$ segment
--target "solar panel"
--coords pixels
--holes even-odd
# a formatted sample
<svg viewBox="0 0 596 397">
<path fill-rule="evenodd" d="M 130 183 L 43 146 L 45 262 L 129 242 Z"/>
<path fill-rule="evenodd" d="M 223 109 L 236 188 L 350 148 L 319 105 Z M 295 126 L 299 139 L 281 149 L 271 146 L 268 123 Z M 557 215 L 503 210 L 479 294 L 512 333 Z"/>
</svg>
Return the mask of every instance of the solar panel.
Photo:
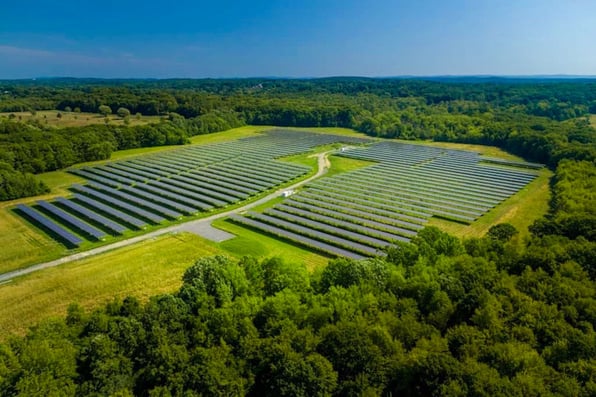
<svg viewBox="0 0 596 397">
<path fill-rule="evenodd" d="M 169 184 L 172 180 L 168 179 L 167 182 L 152 181 L 148 184 L 139 186 L 139 188 L 145 189 L 149 191 L 152 191 L 159 195 L 163 195 L 192 205 L 206 211 L 211 210 L 214 206 L 214 199 L 204 195 L 196 193 L 193 190 L 180 188 Z"/>
<path fill-rule="evenodd" d="M 97 181 L 109 186 L 115 187 L 119 187 L 121 184 L 118 182 L 111 179 L 105 178 L 103 177 L 87 171 L 79 169 L 70 169 L 69 172 L 79 176 L 81 176 L 87 179 Z"/>
<path fill-rule="evenodd" d="M 362 234 L 338 227 L 332 224 L 296 215 L 279 210 L 277 206 L 275 208 L 265 211 L 265 215 L 270 215 L 290 222 L 332 234 L 358 242 L 362 242 L 375 247 L 384 247 L 390 244 L 389 242 L 372 237 L 368 235 Z M 320 217 L 321 220 L 329 220 L 329 218 Z"/>
<path fill-rule="evenodd" d="M 131 185 L 136 183 L 138 182 L 134 180 L 129 178 L 114 174 L 115 173 L 105 171 L 97 167 L 89 167 L 84 169 L 86 171 L 93 172 L 91 173 L 97 174 L 108 179 L 117 181 L 122 183 L 123 184 L 127 184 Z"/>
<path fill-rule="evenodd" d="M 90 183 L 89 186 L 95 189 L 103 191 L 108 193 L 113 196 L 115 196 L 140 206 L 151 210 L 168 217 L 176 219 L 182 217 L 182 214 L 168 208 L 155 204 L 144 199 L 124 192 L 120 190 L 115 189 L 99 184 L 94 183 Z"/>
<path fill-rule="evenodd" d="M 181 180 L 171 178 L 159 181 L 163 184 L 168 185 L 175 185 L 184 189 L 185 190 L 194 190 L 194 188 L 207 189 L 217 194 L 224 194 L 227 198 L 234 199 L 234 201 L 248 197 L 249 196 L 245 193 L 230 189 L 210 183 L 202 181 L 196 180 L 191 183 L 181 181 Z M 149 182 L 154 184 L 154 182 Z"/>
<path fill-rule="evenodd" d="M 132 216 L 102 203 L 98 201 L 83 195 L 79 194 L 75 194 L 74 197 L 77 201 L 84 203 L 89 206 L 97 209 L 123 222 L 134 226 L 138 228 L 144 228 L 148 225 L 146 222 Z"/>
<path fill-rule="evenodd" d="M 128 229 L 127 228 L 105 217 L 90 210 L 89 209 L 62 197 L 58 197 L 55 201 L 68 208 L 86 217 L 92 221 L 118 234 L 121 234 Z"/>
<path fill-rule="evenodd" d="M 209 189 L 201 188 L 196 186 L 192 186 L 193 191 L 199 192 L 204 194 L 203 199 L 204 200 L 217 206 L 224 206 L 230 203 L 237 201 L 238 199 L 222 193 L 218 193 L 213 191 Z M 156 185 L 161 186 L 170 190 L 182 190 L 168 185 L 164 182 L 153 182 L 152 185 Z"/>
<path fill-rule="evenodd" d="M 185 214 L 194 214 L 200 211 L 196 207 L 192 207 L 166 198 L 166 197 L 179 198 L 179 196 L 171 194 L 163 193 L 161 189 L 152 188 L 148 185 L 141 185 L 143 189 L 135 187 L 123 187 L 121 190 L 140 196 L 145 199 L 153 201 L 175 209 Z M 197 203 L 195 200 L 188 199 L 189 204 L 193 204 Z M 173 212 L 170 214 L 164 213 L 169 216 L 174 216 Z M 149 192 L 154 192 L 154 194 Z"/>
<path fill-rule="evenodd" d="M 70 214 L 55 206 L 43 200 L 36 201 L 40 207 L 51 213 L 63 221 L 69 224 L 88 235 L 99 240 L 104 239 L 107 235 L 106 233 L 86 223 Z"/>
<path fill-rule="evenodd" d="M 229 219 L 240 224 L 252 227 L 279 237 L 285 238 L 294 242 L 304 245 L 308 247 L 317 249 L 323 252 L 329 253 L 336 256 L 340 256 L 358 260 L 367 258 L 366 257 L 356 253 L 336 247 L 332 245 L 298 234 L 258 221 L 234 214 L 231 214 Z"/>
<path fill-rule="evenodd" d="M 107 167 L 102 167 L 100 168 L 98 167 L 95 169 L 99 169 L 108 173 L 111 175 L 122 176 L 129 180 L 133 180 L 137 182 L 134 183 L 144 182 L 148 179 L 135 173 L 132 173 L 128 171 L 119 169 L 120 168 L 111 167 L 105 166 Z"/>
<path fill-rule="evenodd" d="M 301 192 L 299 196 L 294 196 L 293 199 L 300 198 L 300 201 L 303 201 L 317 207 L 326 209 L 342 215 L 355 217 L 353 219 L 359 218 L 374 221 L 381 224 L 392 225 L 397 225 L 412 230 L 419 230 L 423 228 L 423 225 L 400 219 L 394 216 L 391 217 L 377 214 L 370 211 L 365 211 L 347 206 L 343 205 L 337 205 L 328 198 L 311 194 L 307 192 Z M 284 201 L 284 204 L 289 204 L 289 201 Z M 424 222 L 424 220 L 419 221 Z"/>
<path fill-rule="evenodd" d="M 186 176 L 174 176 L 168 180 L 179 180 L 190 184 L 197 183 L 197 181 L 207 182 L 213 186 L 220 186 L 246 194 L 251 195 L 259 192 L 259 189 L 254 189 L 254 187 L 248 187 L 242 186 L 232 179 L 222 177 L 206 176 L 199 174 L 195 172 Z M 229 183 L 233 181 L 235 183 Z M 192 178 L 190 177 L 192 174 Z"/>
<path fill-rule="evenodd" d="M 254 212 L 250 212 L 246 215 L 253 219 L 254 219 L 277 226 L 282 228 L 311 238 L 315 238 L 323 241 L 329 243 L 358 252 L 367 254 L 373 256 L 378 255 L 379 251 L 375 248 L 338 237 L 327 233 L 321 232 L 272 217 Z"/>
<path fill-rule="evenodd" d="M 273 185 L 267 182 L 259 181 L 254 180 L 249 177 L 240 174 L 236 172 L 230 172 L 211 168 L 209 169 L 203 169 L 191 171 L 188 175 L 189 177 L 193 177 L 195 174 L 218 179 L 235 183 L 241 186 L 249 187 L 254 189 L 255 187 L 259 190 L 266 190 Z"/>
<path fill-rule="evenodd" d="M 107 203 L 113 204 L 113 205 L 156 223 L 160 223 L 166 219 L 161 216 L 151 212 L 145 210 L 136 206 L 97 191 L 81 185 L 76 184 L 71 186 L 72 189 L 80 192 L 88 194 L 101 200 Z"/>
<path fill-rule="evenodd" d="M 278 209 L 298 215 L 307 217 L 324 222 L 333 224 L 340 227 L 357 231 L 361 233 L 373 235 L 388 241 L 397 240 L 405 242 L 411 240 L 401 236 L 411 237 L 415 236 L 417 232 L 410 230 L 369 220 L 351 216 L 322 208 L 305 204 L 296 203 L 304 209 L 300 209 L 282 204 L 273 208 Z M 297 202 L 287 202 L 291 205 Z"/>
<path fill-rule="evenodd" d="M 47 218 L 45 216 L 29 207 L 22 204 L 17 205 L 18 210 L 34 221 L 38 223 L 55 234 L 61 239 L 72 246 L 79 246 L 83 241 L 82 239 L 63 228 Z"/>
</svg>

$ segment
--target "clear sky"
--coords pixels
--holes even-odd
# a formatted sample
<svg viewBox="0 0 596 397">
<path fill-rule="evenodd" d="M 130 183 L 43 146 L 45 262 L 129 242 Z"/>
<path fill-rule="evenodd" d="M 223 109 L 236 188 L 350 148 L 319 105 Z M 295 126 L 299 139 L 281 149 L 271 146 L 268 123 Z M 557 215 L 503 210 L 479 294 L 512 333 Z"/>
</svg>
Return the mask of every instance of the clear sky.
<svg viewBox="0 0 596 397">
<path fill-rule="evenodd" d="M 111 1 L 0 0 L 0 78 L 23 78 L 53 76 L 91 77 L 247 77 L 280 76 L 284 77 L 434 75 L 515 75 L 560 74 L 596 75 L 596 0 L 303 0 L 235 1 L 229 0 Z"/>
</svg>

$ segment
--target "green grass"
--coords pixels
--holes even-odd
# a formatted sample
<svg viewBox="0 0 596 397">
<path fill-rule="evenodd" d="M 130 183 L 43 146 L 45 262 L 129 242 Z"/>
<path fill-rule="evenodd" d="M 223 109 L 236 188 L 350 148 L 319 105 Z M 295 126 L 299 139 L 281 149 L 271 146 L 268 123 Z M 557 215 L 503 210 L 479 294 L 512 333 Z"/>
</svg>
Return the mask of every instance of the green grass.
<svg viewBox="0 0 596 397">
<path fill-rule="evenodd" d="M 262 259 L 278 255 L 288 262 L 304 263 L 311 271 L 326 264 L 328 258 L 295 245 L 262 235 L 220 219 L 215 225 L 224 230 L 237 234 L 236 238 L 220 243 L 215 243 L 189 233 L 172 234 L 163 236 L 82 260 L 39 271 L 16 279 L 0 286 L 0 341 L 13 333 L 22 335 L 31 326 L 45 318 L 64 315 L 69 304 L 76 301 L 88 310 L 101 306 L 115 297 L 120 298 L 131 295 L 143 300 L 153 295 L 175 291 L 180 285 L 181 277 L 185 270 L 200 257 L 218 254 L 239 258 L 247 254 Z"/>
<path fill-rule="evenodd" d="M 174 235 L 168 235 L 96 256 L 23 276 L 0 286 L 0 340 L 12 333 L 22 334 L 32 325 L 47 317 L 63 316 L 69 304 L 75 301 L 88 309 L 95 308 L 106 303 L 115 297 L 135 296 L 143 300 L 153 295 L 173 291 L 180 287 L 182 273 L 200 257 L 212 255 L 223 252 L 215 244 L 192 234 L 183 233 Z"/>
<path fill-rule="evenodd" d="M 358 169 L 376 164 L 375 162 L 361 160 L 338 156 L 333 155 L 329 157 L 330 165 L 329 171 L 327 172 L 326 176 L 333 176 L 337 174 L 353 171 Z"/>
<path fill-rule="evenodd" d="M 591 124 L 595 129 L 596 127 L 596 114 L 592 114 L 589 116 Z"/>
<path fill-rule="evenodd" d="M 488 146 L 472 144 L 454 143 L 446 142 L 424 141 L 391 140 L 407 144 L 419 145 L 423 145 L 443 148 L 448 149 L 461 150 L 474 151 L 487 156 L 499 158 L 507 160 L 524 161 L 521 157 L 514 155 L 494 146 Z"/>
<path fill-rule="evenodd" d="M 486 234 L 490 227 L 499 223 L 510 223 L 520 232 L 519 237 L 521 241 L 529 235 L 528 227 L 536 220 L 544 216 L 549 210 L 550 193 L 549 182 L 553 172 L 547 169 L 543 169 L 537 178 L 516 194 L 503 202 L 481 217 L 470 225 L 466 225 L 437 218 L 431 218 L 429 225 L 436 226 L 443 230 L 456 236 L 465 238 L 474 237 L 480 237 Z"/>
</svg>

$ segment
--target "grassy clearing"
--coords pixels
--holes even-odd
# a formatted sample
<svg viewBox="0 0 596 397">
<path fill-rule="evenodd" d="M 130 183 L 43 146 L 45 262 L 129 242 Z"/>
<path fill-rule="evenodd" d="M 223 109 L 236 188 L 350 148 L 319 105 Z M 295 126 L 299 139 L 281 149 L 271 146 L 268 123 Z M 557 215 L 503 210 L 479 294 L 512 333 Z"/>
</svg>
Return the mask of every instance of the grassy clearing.
<svg viewBox="0 0 596 397">
<path fill-rule="evenodd" d="M 64 315 L 69 304 L 75 301 L 88 309 L 97 307 L 116 297 L 134 296 L 144 300 L 153 295 L 173 291 L 179 287 L 183 272 L 199 257 L 213 255 L 221 252 L 217 245 L 192 234 L 183 233 L 174 235 L 169 235 L 116 250 L 94 257 L 37 272 L 0 286 L 0 340 L 12 333 L 22 334 L 32 325 L 47 317 Z"/>
<path fill-rule="evenodd" d="M 536 220 L 540 218 L 546 214 L 549 208 L 550 193 L 549 182 L 553 172 L 547 169 L 543 169 L 538 177 L 518 193 L 503 202 L 469 226 L 436 218 L 431 218 L 429 225 L 433 225 L 438 227 L 443 230 L 459 237 L 482 237 L 488 230 L 492 226 L 499 223 L 509 223 L 516 227 L 520 233 L 519 237 L 521 241 L 529 235 L 528 227 Z"/>
<path fill-rule="evenodd" d="M 328 172 L 327 172 L 326 176 L 334 176 L 334 175 L 355 170 L 376 164 L 375 162 L 361 160 L 338 156 L 333 155 L 329 157 L 329 159 L 331 165 Z"/>
<path fill-rule="evenodd" d="M 43 124 L 59 128 L 70 127 L 77 127 L 98 124 L 104 124 L 106 117 L 96 113 L 74 112 L 67 112 L 55 110 L 48 110 L 44 111 L 37 111 L 34 115 L 30 112 L 8 112 L 0 113 L 0 117 L 4 117 L 9 118 L 12 113 L 15 120 L 24 121 L 37 121 Z M 129 120 L 130 126 L 159 122 L 161 116 L 141 116 L 138 120 L 136 116 L 132 115 Z M 120 125 L 124 125 L 124 119 L 114 114 L 107 116 L 109 124 Z M 62 115 L 59 118 L 58 114 Z"/>
<path fill-rule="evenodd" d="M 213 226 L 234 234 L 238 237 L 219 243 L 219 247 L 231 255 L 241 257 L 246 255 L 250 255 L 262 259 L 275 256 L 279 256 L 290 262 L 299 263 L 304 263 L 309 270 L 312 271 L 326 264 L 329 257 L 311 251 L 294 244 L 253 231 L 225 220 L 218 220 L 213 222 Z"/>
<path fill-rule="evenodd" d="M 591 114 L 589 117 L 591 124 L 595 129 L 596 127 L 596 114 Z"/>
</svg>

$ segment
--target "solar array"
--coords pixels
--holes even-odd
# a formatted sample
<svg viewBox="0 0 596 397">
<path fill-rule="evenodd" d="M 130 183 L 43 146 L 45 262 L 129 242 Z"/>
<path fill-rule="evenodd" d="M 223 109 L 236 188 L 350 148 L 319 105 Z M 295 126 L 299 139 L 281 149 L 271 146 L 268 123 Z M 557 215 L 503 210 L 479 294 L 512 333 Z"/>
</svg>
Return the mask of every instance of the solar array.
<svg viewBox="0 0 596 397">
<path fill-rule="evenodd" d="M 18 203 L 17 209 L 35 223 L 40 225 L 52 233 L 59 239 L 69 245 L 75 247 L 84 241 L 82 239 L 52 221 L 42 214 L 32 208 Z"/>
<path fill-rule="evenodd" d="M 309 184 L 301 191 L 261 214 L 250 212 L 244 216 L 232 216 L 231 221 L 334 255 L 353 257 L 383 255 L 383 249 L 398 241 L 409 242 L 432 216 L 469 224 L 524 187 L 538 175 L 532 171 L 540 165 L 510 161 L 488 161 L 475 152 L 456 150 L 392 142 L 382 142 L 365 147 L 352 148 L 341 152 L 340 156 L 375 162 L 376 164 L 353 171 L 319 179 Z"/>
<path fill-rule="evenodd" d="M 75 168 L 68 171 L 89 180 L 85 185 L 76 184 L 71 186 L 74 196 L 70 198 L 59 197 L 52 203 L 40 202 L 35 206 L 42 211 L 31 209 L 20 211 L 32 221 L 41 226 L 53 236 L 72 246 L 77 246 L 84 240 L 78 237 L 93 241 L 103 239 L 110 235 L 120 235 L 131 229 L 142 229 L 151 224 L 156 225 L 172 220 L 233 205 L 285 184 L 310 172 L 310 167 L 279 161 L 279 158 L 307 152 L 318 146 L 335 143 L 350 144 L 367 143 L 369 139 L 286 130 L 275 130 L 253 137 L 202 146 L 188 146 L 130 160 L 112 162 L 99 166 Z"/>
</svg>

